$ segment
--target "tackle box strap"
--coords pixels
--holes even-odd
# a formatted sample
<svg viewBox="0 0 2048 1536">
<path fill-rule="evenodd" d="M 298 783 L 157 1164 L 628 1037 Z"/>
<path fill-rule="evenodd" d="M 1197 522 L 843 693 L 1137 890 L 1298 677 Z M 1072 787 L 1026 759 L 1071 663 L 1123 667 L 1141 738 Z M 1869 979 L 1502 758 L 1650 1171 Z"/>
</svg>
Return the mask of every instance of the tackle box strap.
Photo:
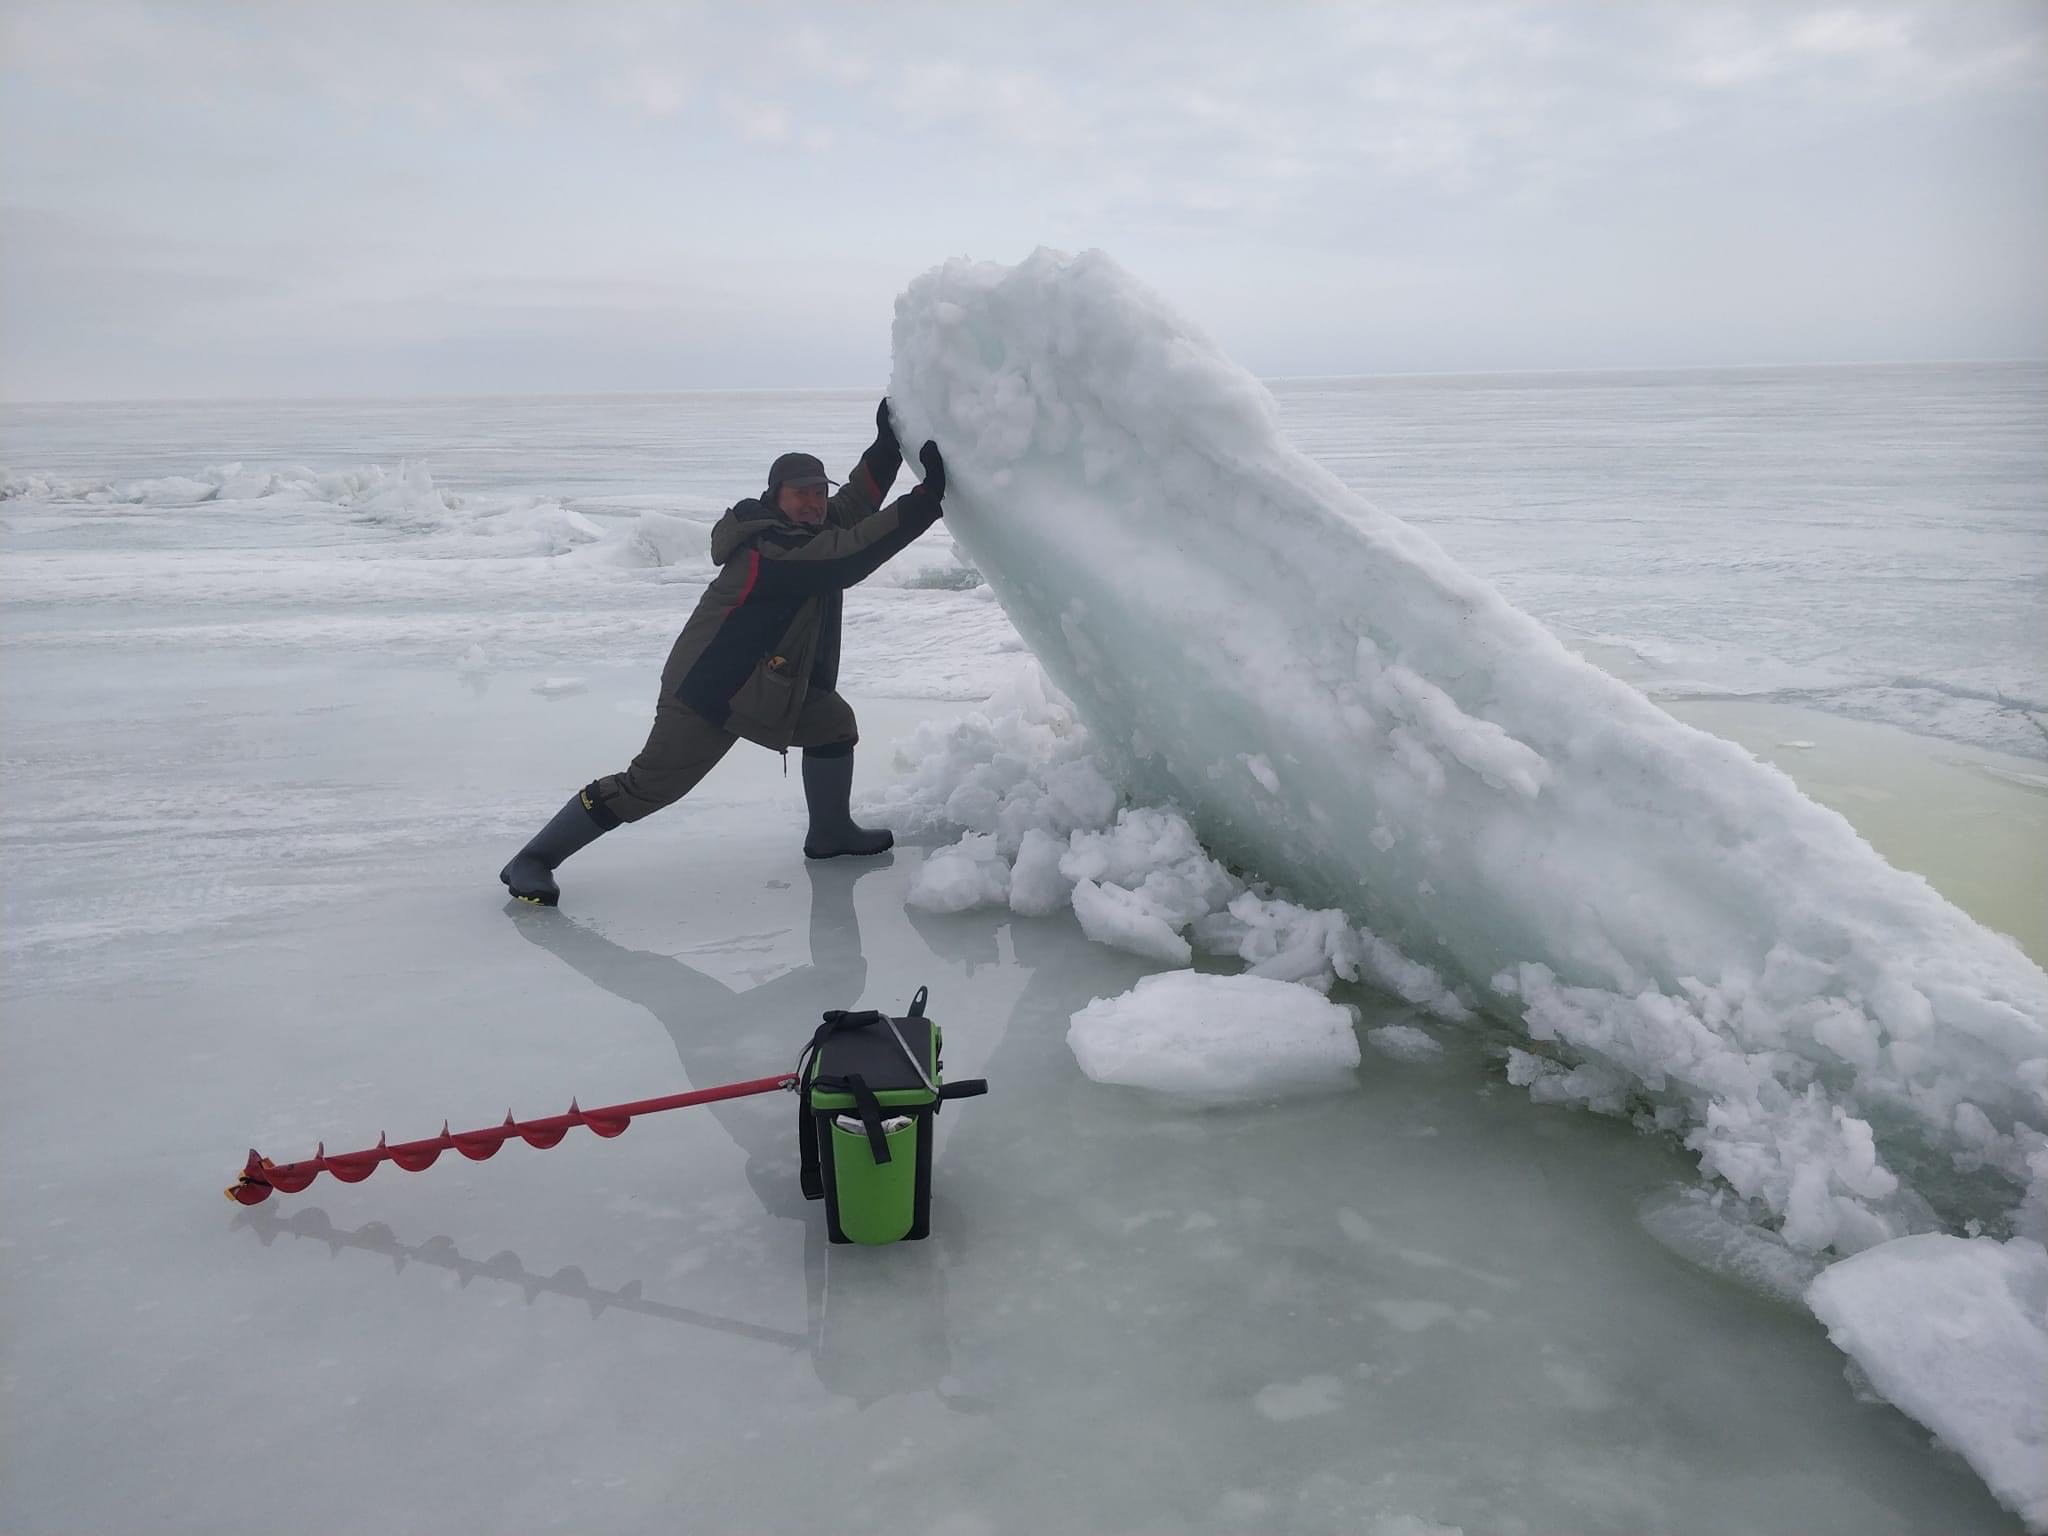
<svg viewBox="0 0 2048 1536">
<path fill-rule="evenodd" d="M 892 1156 L 882 1124 L 883 1118 L 879 1102 L 861 1074 L 853 1073 L 844 1078 L 846 1089 L 854 1098 L 857 1114 L 867 1138 L 873 1161 L 879 1165 L 891 1163 Z"/>
<path fill-rule="evenodd" d="M 869 1027 L 885 1017 L 878 1010 L 832 1010 L 823 1015 L 822 1022 L 798 1057 L 799 1103 L 800 1187 L 805 1199 L 823 1199 L 824 1191 L 816 1119 L 810 1099 L 815 1083 L 809 1071 L 825 1041 L 839 1031 Z M 880 1104 L 860 1073 L 829 1081 L 828 1086 L 844 1089 L 852 1095 L 875 1161 L 880 1165 L 890 1162 L 891 1156 L 881 1124 Z M 926 991 L 921 986 L 913 1003 L 913 1017 L 921 1013 Z"/>
<path fill-rule="evenodd" d="M 805 1200 L 818 1200 L 824 1197 L 824 1190 L 816 1118 L 806 1104 L 800 1107 L 799 1126 L 800 1164 L 800 1187 Z"/>
</svg>

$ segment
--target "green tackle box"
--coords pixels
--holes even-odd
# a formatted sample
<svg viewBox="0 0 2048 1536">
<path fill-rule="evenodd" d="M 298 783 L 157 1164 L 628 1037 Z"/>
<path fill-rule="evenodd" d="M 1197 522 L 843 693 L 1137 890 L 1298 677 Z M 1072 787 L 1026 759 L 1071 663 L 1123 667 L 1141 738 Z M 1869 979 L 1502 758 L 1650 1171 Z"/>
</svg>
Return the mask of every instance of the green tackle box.
<svg viewBox="0 0 2048 1536">
<path fill-rule="evenodd" d="M 906 1016 L 894 1018 L 876 1011 L 828 1011 L 799 1060 L 801 1183 L 806 1199 L 824 1199 L 831 1242 L 876 1245 L 928 1236 L 934 1117 L 943 1100 L 984 1094 L 986 1081 L 972 1080 L 944 1086 L 941 1073 L 942 1030 L 925 1013 L 927 990 L 920 987 Z"/>
</svg>

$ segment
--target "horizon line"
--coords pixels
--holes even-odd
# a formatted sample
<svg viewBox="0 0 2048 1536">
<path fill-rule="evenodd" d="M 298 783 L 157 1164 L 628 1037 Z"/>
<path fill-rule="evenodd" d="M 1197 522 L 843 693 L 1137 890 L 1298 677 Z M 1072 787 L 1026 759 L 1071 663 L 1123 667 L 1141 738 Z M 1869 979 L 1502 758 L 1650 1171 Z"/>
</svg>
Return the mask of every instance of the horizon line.
<svg viewBox="0 0 2048 1536">
<path fill-rule="evenodd" d="M 689 386 L 641 389 L 462 391 L 395 393 L 127 396 L 34 398 L 0 398 L 0 409 L 108 406 L 286 405 L 416 401 L 618 399 L 724 395 L 871 394 L 873 385 L 826 384 L 762 386 Z M 1406 380 L 1608 376 L 1638 374 L 1828 371 L 1917 368 L 2048 366 L 2048 355 L 2022 357 L 1903 359 L 1785 363 L 1638 364 L 1573 367 L 1538 367 L 1253 375 L 1265 384 L 1314 383 Z"/>
</svg>

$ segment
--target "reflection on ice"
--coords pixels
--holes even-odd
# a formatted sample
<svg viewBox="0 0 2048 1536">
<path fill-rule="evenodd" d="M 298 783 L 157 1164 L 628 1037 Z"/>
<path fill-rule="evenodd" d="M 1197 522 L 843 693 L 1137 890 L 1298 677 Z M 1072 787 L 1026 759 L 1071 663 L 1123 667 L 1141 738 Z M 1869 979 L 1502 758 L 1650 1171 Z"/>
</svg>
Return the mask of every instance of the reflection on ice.
<svg viewBox="0 0 2048 1536">
<path fill-rule="evenodd" d="M 412 1265 L 452 1273 L 464 1289 L 481 1280 L 516 1286 L 529 1306 L 545 1295 L 582 1302 L 593 1320 L 612 1310 L 806 1352 L 822 1387 L 863 1407 L 901 1393 L 930 1390 L 947 1407 L 971 1412 L 984 1405 L 949 1388 L 944 1282 L 935 1252 L 925 1251 L 878 1269 L 818 1238 L 806 1241 L 804 1259 L 808 1322 L 803 1332 L 766 1326 L 649 1297 L 637 1278 L 609 1290 L 592 1285 L 580 1267 L 566 1264 L 547 1276 L 529 1271 L 516 1253 L 504 1249 L 485 1261 L 469 1258 L 445 1235 L 405 1245 L 383 1221 L 368 1222 L 351 1231 L 337 1228 L 323 1209 L 301 1207 L 285 1215 L 258 1208 L 241 1210 L 231 1219 L 232 1230 L 253 1232 L 266 1248 L 284 1237 L 320 1243 L 332 1256 L 351 1249 L 390 1257 L 396 1276 Z"/>
<path fill-rule="evenodd" d="M 402 1274 L 409 1265 L 449 1271 L 464 1288 L 477 1279 L 515 1285 L 530 1305 L 546 1294 L 584 1302 L 593 1320 L 614 1309 L 796 1349 L 806 1346 L 809 1337 L 647 1298 L 638 1279 L 609 1290 L 593 1286 L 579 1266 L 566 1265 L 545 1276 L 529 1271 L 514 1251 L 503 1250 L 484 1261 L 464 1256 L 450 1237 L 440 1235 L 415 1244 L 404 1244 L 384 1221 L 370 1221 L 352 1230 L 337 1229 L 324 1208 L 298 1206 L 285 1215 L 265 1207 L 239 1210 L 230 1221 L 231 1230 L 252 1232 L 267 1249 L 282 1237 L 319 1242 L 334 1256 L 347 1249 L 389 1256 L 393 1274 Z"/>
<path fill-rule="evenodd" d="M 615 943 L 564 910 L 508 901 L 503 906 L 516 932 L 603 990 L 651 1012 L 668 1033 L 689 1082 L 701 1087 L 758 1076 L 762 1021 L 776 1021 L 793 1035 L 831 1009 L 853 1007 L 866 990 L 867 973 L 853 891 L 861 877 L 887 869 L 894 860 L 886 854 L 869 859 L 803 862 L 811 894 L 809 927 L 810 962 L 745 988 L 732 988 L 670 955 L 637 950 Z M 746 1180 L 768 1213 L 802 1220 L 815 1216 L 798 1189 L 793 1110 L 784 1119 L 793 1123 L 771 1125 L 755 1105 L 730 1101 L 703 1106 L 746 1155 Z"/>
<path fill-rule="evenodd" d="M 793 1030 L 833 1009 L 852 1007 L 867 991 L 867 971 L 854 895 L 856 883 L 893 866 L 892 854 L 861 859 L 803 862 L 810 893 L 808 936 L 810 962 L 744 988 L 730 987 L 671 955 L 627 948 L 562 911 L 508 901 L 504 907 L 517 932 L 605 991 L 650 1011 L 669 1034 L 688 1082 L 701 1086 L 743 1077 L 759 1064 L 758 1032 L 770 1021 Z M 784 1112 L 764 1116 L 758 1106 L 731 1101 L 704 1106 L 745 1155 L 744 1176 L 765 1214 L 805 1222 L 804 1262 L 809 1326 L 802 1340 L 825 1389 L 866 1405 L 908 1390 L 933 1390 L 942 1402 L 954 1402 L 944 1386 L 949 1361 L 943 1279 L 934 1247 L 910 1243 L 884 1269 L 863 1252 L 840 1250 L 826 1240 L 818 1208 L 799 1190 L 793 1100 L 780 1100 Z"/>
</svg>

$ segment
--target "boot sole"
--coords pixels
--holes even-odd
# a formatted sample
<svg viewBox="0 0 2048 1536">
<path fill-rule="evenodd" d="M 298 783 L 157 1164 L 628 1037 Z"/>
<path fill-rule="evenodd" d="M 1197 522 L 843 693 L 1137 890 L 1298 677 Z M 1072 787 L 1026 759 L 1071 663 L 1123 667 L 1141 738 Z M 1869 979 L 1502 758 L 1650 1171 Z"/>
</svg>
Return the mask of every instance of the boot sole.
<svg viewBox="0 0 2048 1536">
<path fill-rule="evenodd" d="M 514 899 L 533 905 L 552 907 L 558 904 L 559 890 L 552 894 L 524 891 L 517 888 L 507 872 L 501 871 L 500 880 Z"/>
</svg>

